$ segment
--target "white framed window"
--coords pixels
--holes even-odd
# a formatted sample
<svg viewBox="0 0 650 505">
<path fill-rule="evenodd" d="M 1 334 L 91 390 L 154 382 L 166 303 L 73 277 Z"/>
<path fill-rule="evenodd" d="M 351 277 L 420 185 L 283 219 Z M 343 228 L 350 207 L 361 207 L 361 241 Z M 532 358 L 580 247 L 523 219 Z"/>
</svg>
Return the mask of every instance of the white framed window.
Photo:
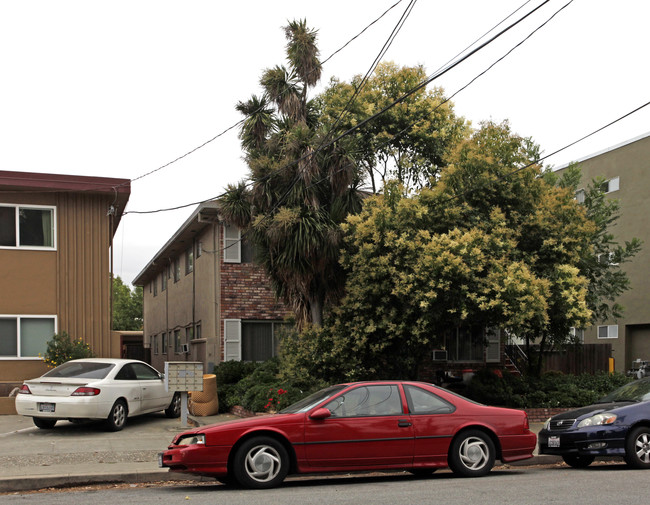
<svg viewBox="0 0 650 505">
<path fill-rule="evenodd" d="M 575 196 L 577 203 L 581 204 L 585 202 L 585 198 L 586 194 L 584 189 L 580 189 L 576 191 Z"/>
<path fill-rule="evenodd" d="M 40 359 L 47 349 L 47 342 L 51 340 L 57 329 L 57 316 L 45 315 L 0 315 L 0 359 L 14 359 L 18 358 L 35 359 Z"/>
<path fill-rule="evenodd" d="M 598 333 L 598 339 L 614 339 L 618 338 L 618 325 L 603 325 L 597 327 Z"/>
<path fill-rule="evenodd" d="M 584 343 L 584 329 L 574 328 L 576 327 L 571 327 L 569 331 L 569 334 L 573 342 L 577 342 Z"/>
<path fill-rule="evenodd" d="M 279 332 L 287 323 L 280 321 L 248 320 L 232 319 L 225 321 L 225 360 L 235 360 L 261 362 L 271 358 L 277 355 L 279 344 Z"/>
<path fill-rule="evenodd" d="M 241 360 L 241 320 L 237 319 L 224 319 L 224 360 L 227 361 L 234 360 L 238 361 Z"/>
<path fill-rule="evenodd" d="M 56 207 L 37 205 L 22 205 L 0 204 L 0 248 L 15 248 L 39 250 L 56 250 Z"/>
<path fill-rule="evenodd" d="M 613 266 L 617 266 L 618 264 L 619 263 L 615 261 L 615 253 L 614 252 L 610 252 L 606 253 L 598 254 L 597 259 L 600 264 L 604 264 Z"/>
<path fill-rule="evenodd" d="M 617 191 L 620 189 L 620 179 L 619 177 L 615 177 L 605 182 L 602 187 L 602 191 L 605 193 L 609 193 Z"/>
<path fill-rule="evenodd" d="M 238 227 L 231 225 L 223 225 L 224 235 L 224 262 L 231 263 L 241 263 L 241 231 Z"/>
</svg>

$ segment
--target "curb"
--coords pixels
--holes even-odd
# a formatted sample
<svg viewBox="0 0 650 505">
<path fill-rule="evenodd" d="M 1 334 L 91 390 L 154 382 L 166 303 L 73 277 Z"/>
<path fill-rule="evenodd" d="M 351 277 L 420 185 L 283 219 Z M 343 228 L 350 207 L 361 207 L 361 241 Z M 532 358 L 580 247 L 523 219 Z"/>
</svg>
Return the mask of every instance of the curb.
<svg viewBox="0 0 650 505">
<path fill-rule="evenodd" d="M 218 482 L 214 479 L 188 474 L 177 473 L 164 469 L 152 471 L 138 471 L 131 473 L 108 473 L 77 475 L 69 475 L 65 474 L 45 476 L 29 476 L 5 478 L 0 478 L 0 493 L 11 493 L 40 490 L 50 488 L 63 488 L 89 485 L 116 484 L 143 483 L 165 481 L 181 481 Z M 514 467 L 526 467 L 542 465 L 555 464 L 562 461 L 561 456 L 541 455 L 529 459 L 508 463 L 507 466 Z"/>
</svg>

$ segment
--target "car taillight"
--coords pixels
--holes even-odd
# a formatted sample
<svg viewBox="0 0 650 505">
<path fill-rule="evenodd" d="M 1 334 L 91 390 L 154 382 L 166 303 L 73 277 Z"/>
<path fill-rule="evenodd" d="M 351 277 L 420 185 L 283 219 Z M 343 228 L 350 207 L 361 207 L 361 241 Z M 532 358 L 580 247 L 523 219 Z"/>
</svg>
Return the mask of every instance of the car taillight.
<svg viewBox="0 0 650 505">
<path fill-rule="evenodd" d="M 32 394 L 30 389 L 29 388 L 26 384 L 23 384 L 20 388 L 18 392 L 20 394 Z"/>
<path fill-rule="evenodd" d="M 527 415 L 528 414 L 524 413 L 524 430 L 528 430 L 530 428 L 529 424 L 529 420 Z"/>
<path fill-rule="evenodd" d="M 73 396 L 95 396 L 100 394 L 100 389 L 96 388 L 84 387 L 79 387 L 70 395 Z"/>
</svg>

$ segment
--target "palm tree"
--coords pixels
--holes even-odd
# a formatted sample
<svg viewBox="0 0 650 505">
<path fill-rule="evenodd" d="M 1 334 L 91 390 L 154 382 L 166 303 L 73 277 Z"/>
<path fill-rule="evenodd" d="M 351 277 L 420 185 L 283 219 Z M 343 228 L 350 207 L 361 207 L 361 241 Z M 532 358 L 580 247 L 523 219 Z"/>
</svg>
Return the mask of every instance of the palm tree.
<svg viewBox="0 0 650 505">
<path fill-rule="evenodd" d="M 321 73 L 315 30 L 308 29 L 305 20 L 290 22 L 284 29 L 288 42 L 286 48 L 288 66 L 276 66 L 264 71 L 260 80 L 264 93 L 237 104 L 237 109 L 246 116 L 240 132 L 240 137 L 250 171 L 249 181 L 230 188 L 221 201 L 222 212 L 225 218 L 243 228 L 256 249 L 256 259 L 265 268 L 277 296 L 294 310 L 299 327 L 309 323 L 320 326 L 327 306 L 337 301 L 342 295 L 344 276 L 338 261 L 341 241 L 341 224 L 349 214 L 360 211 L 361 203 L 358 188 L 360 178 L 345 141 L 331 142 L 332 135 L 321 121 L 320 113 L 314 101 L 307 100 L 307 91 L 318 83 Z"/>
</svg>

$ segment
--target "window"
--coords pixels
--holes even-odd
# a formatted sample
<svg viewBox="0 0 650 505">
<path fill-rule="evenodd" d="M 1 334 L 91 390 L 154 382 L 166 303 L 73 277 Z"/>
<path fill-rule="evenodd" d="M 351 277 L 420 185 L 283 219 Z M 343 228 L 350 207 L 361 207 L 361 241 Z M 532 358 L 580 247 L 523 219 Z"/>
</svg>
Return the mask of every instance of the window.
<svg viewBox="0 0 650 505">
<path fill-rule="evenodd" d="M 198 241 L 196 244 L 196 258 L 197 258 L 201 257 L 202 253 L 202 241 Z"/>
<path fill-rule="evenodd" d="M 616 260 L 616 256 L 614 252 L 610 252 L 606 253 L 598 254 L 597 259 L 600 264 L 607 265 L 616 266 L 619 264 Z"/>
<path fill-rule="evenodd" d="M 178 282 L 180 280 L 181 272 L 180 262 L 180 258 L 176 258 L 174 261 L 174 282 Z"/>
<path fill-rule="evenodd" d="M 157 335 L 155 335 L 152 337 L 153 345 L 153 351 L 155 355 L 159 354 L 159 340 Z"/>
<path fill-rule="evenodd" d="M 191 326 L 185 328 L 186 340 L 184 341 L 189 342 L 194 338 L 194 334 L 193 327 Z"/>
<path fill-rule="evenodd" d="M 201 323 L 197 323 L 195 327 L 195 336 L 194 334 L 195 339 L 200 339 L 202 338 L 201 327 Z"/>
<path fill-rule="evenodd" d="M 160 376 L 158 372 L 148 365 L 144 363 L 131 363 L 131 365 L 135 374 L 137 380 L 160 380 Z"/>
<path fill-rule="evenodd" d="M 413 414 L 444 414 L 453 412 L 456 407 L 434 394 L 421 388 L 413 386 L 405 386 L 405 389 L 409 410 Z"/>
<path fill-rule="evenodd" d="M 484 361 L 484 357 L 485 341 L 482 329 L 458 328 L 447 336 L 448 361 L 461 361 L 465 362 L 476 361 Z"/>
<path fill-rule="evenodd" d="M 613 339 L 618 338 L 618 325 L 605 325 L 603 326 L 598 326 L 598 339 Z"/>
<path fill-rule="evenodd" d="M 620 184 L 620 178 L 619 177 L 615 177 L 603 183 L 602 188 L 601 188 L 604 193 L 609 193 L 614 192 L 619 190 Z"/>
<path fill-rule="evenodd" d="M 161 292 L 165 291 L 167 288 L 167 282 L 168 272 L 167 274 L 168 268 L 165 268 L 161 275 Z"/>
<path fill-rule="evenodd" d="M 194 261 L 193 253 L 193 249 L 191 246 L 190 248 L 186 250 L 185 259 L 185 274 L 187 275 L 193 271 Z"/>
<path fill-rule="evenodd" d="M 237 319 L 224 320 L 225 344 L 225 360 L 260 361 L 266 360 L 277 355 L 279 343 L 279 334 L 281 330 L 286 324 L 282 322 L 262 321 L 244 321 Z"/>
<path fill-rule="evenodd" d="M 23 358 L 37 358 L 46 352 L 47 348 L 47 343 L 56 332 L 56 318 L 53 316 L 0 316 L 0 358 L 14 357 Z"/>
<path fill-rule="evenodd" d="M 181 353 L 182 351 L 180 330 L 178 330 L 180 329 L 174 330 L 173 336 L 174 342 L 174 352 L 177 353 Z"/>
<path fill-rule="evenodd" d="M 157 277 L 152 281 L 153 287 L 153 296 L 156 297 L 158 293 L 158 279 Z"/>
<path fill-rule="evenodd" d="M 228 225 L 224 225 L 224 262 L 230 262 L 237 263 L 241 262 L 241 233 L 239 227 Z"/>
<path fill-rule="evenodd" d="M 162 332 L 161 337 L 161 350 L 162 354 L 167 354 L 168 352 L 168 346 L 167 333 Z"/>
<path fill-rule="evenodd" d="M 55 207 L 6 205 L 2 204 L 0 208 L 0 247 L 39 248 L 55 249 Z"/>
<path fill-rule="evenodd" d="M 249 263 L 253 262 L 253 247 L 246 238 L 241 236 L 241 231 L 237 226 L 224 225 L 224 262 L 231 263 Z"/>
<path fill-rule="evenodd" d="M 580 189 L 576 191 L 575 196 L 577 203 L 582 204 L 585 202 L 585 196 L 586 194 L 584 189 Z"/>
<path fill-rule="evenodd" d="M 584 343 L 584 329 L 578 329 L 574 327 L 571 327 L 569 333 L 571 341 L 577 343 Z"/>
<path fill-rule="evenodd" d="M 324 406 L 330 410 L 332 417 L 354 417 L 377 416 L 401 415 L 403 411 L 401 399 L 398 387 L 395 385 L 379 385 L 375 386 L 363 386 L 356 388 L 338 396 Z"/>
</svg>

